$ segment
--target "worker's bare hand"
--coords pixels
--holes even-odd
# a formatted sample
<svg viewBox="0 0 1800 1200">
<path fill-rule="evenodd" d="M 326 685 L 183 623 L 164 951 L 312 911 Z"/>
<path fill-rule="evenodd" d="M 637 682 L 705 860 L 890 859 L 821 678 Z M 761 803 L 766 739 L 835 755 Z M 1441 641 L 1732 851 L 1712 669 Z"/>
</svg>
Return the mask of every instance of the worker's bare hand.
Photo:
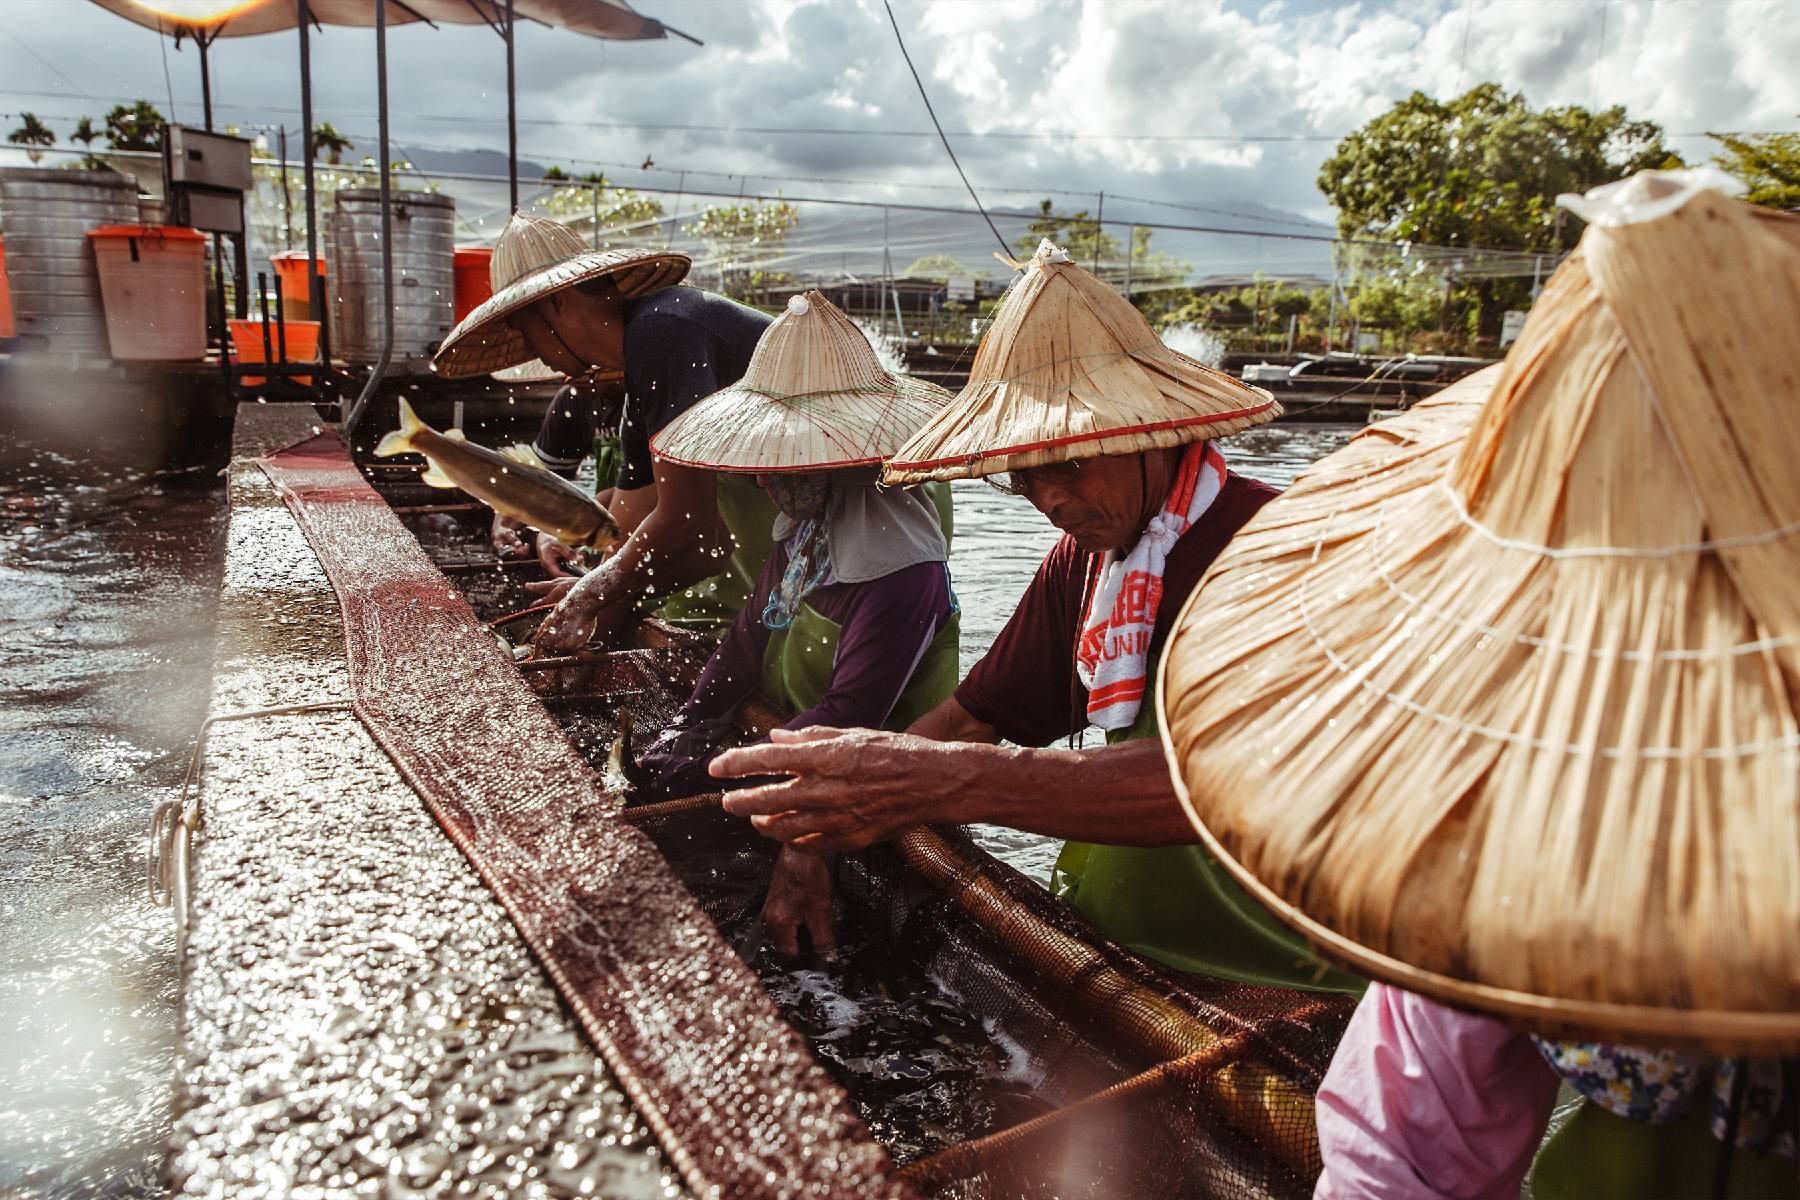
<svg viewBox="0 0 1800 1200">
<path fill-rule="evenodd" d="M 749 817 L 762 834 L 813 851 L 860 849 L 891 838 L 917 824 L 956 820 L 955 792 L 958 786 L 958 753 L 971 748 L 905 734 L 863 729 L 843 730 L 815 727 L 796 731 L 774 730 L 769 743 L 726 750 L 712 761 L 710 772 L 717 779 L 776 774 L 794 776 L 789 780 L 733 792 L 723 802 L 728 812 Z"/>
<path fill-rule="evenodd" d="M 762 921 L 777 952 L 788 958 L 800 956 L 800 931 L 807 933 L 815 953 L 828 956 L 836 947 L 832 916 L 832 887 L 828 863 L 819 855 L 785 845 L 779 854 L 762 911 Z"/>
<path fill-rule="evenodd" d="M 511 518 L 496 512 L 490 530 L 490 543 L 495 553 L 502 559 L 508 559 L 522 557 L 531 551 L 524 538 L 525 525 Z"/>
<path fill-rule="evenodd" d="M 546 533 L 540 533 L 537 539 L 537 555 L 539 562 L 551 577 L 571 576 L 580 572 L 571 568 L 571 564 L 577 561 L 578 551 Z"/>
<path fill-rule="evenodd" d="M 530 581 L 525 583 L 526 590 L 541 600 L 560 601 L 567 596 L 579 581 L 579 576 L 563 576 L 562 577 L 539 581 Z"/>
<path fill-rule="evenodd" d="M 565 595 L 540 626 L 533 640 L 536 657 L 545 657 L 574 654 L 593 642 L 608 646 L 617 640 L 629 611 L 629 605 L 599 606 L 593 602 L 591 593 L 576 585 Z"/>
</svg>

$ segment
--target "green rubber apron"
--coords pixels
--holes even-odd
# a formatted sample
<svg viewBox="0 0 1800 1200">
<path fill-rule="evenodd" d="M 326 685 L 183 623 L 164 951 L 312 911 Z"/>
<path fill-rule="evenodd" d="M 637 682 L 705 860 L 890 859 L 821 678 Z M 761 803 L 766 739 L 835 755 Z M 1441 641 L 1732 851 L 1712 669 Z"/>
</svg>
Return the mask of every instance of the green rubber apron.
<svg viewBox="0 0 1800 1200">
<path fill-rule="evenodd" d="M 763 658 L 760 690 L 766 699 L 793 712 L 802 712 L 819 703 L 829 690 L 841 627 L 803 602 L 789 627 L 772 631 Z M 959 641 L 960 615 L 954 613 L 926 648 L 883 728 L 900 731 L 943 701 L 954 689 L 959 679 Z M 927 493 L 937 506 L 947 542 L 952 532 L 950 490 L 947 484 L 927 484 Z M 895 653 L 914 651 L 915 647 L 894 646 Z"/>
<path fill-rule="evenodd" d="M 721 519 L 734 544 L 724 571 L 686 587 L 651 599 L 640 606 L 640 612 L 685 628 L 718 631 L 728 628 L 751 596 L 772 548 L 771 530 L 778 511 L 749 475 L 715 472 L 717 508 Z"/>
<path fill-rule="evenodd" d="M 1667 1196 L 1713 1196 L 1713 1175 L 1724 1144 L 1711 1133 L 1712 1097 L 1710 1088 L 1695 1096 L 1685 1116 L 1658 1126 L 1620 1116 L 1586 1100 L 1538 1152 L 1528 1181 L 1535 1200 L 1657 1200 Z M 1793 1162 L 1741 1148 L 1734 1153 L 1726 1196 L 1739 1200 L 1792 1197 L 1800 1193 Z"/>
<path fill-rule="evenodd" d="M 1199 844 L 1146 848 L 1071 842 L 1064 845 L 1052 873 L 1051 888 L 1110 938 L 1151 959 L 1178 970 L 1249 984 L 1360 995 L 1366 981 L 1332 968 L 1313 955 L 1304 942 L 1241 889 L 1209 853 Z M 1132 727 L 1108 733 L 1108 744 L 1159 737 L 1155 708 L 1148 695 Z M 1156 679 L 1157 655 L 1147 665 L 1149 679 Z"/>
</svg>

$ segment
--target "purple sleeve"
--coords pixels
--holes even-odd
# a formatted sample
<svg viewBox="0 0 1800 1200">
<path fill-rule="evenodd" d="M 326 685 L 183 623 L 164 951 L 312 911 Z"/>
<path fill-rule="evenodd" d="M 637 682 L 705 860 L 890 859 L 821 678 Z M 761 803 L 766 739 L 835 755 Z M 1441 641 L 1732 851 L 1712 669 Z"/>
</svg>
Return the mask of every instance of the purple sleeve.
<svg viewBox="0 0 1800 1200">
<path fill-rule="evenodd" d="M 774 547 L 757 582 L 756 588 L 706 664 L 691 696 L 678 715 L 687 722 L 723 717 L 755 692 L 761 682 L 762 664 L 770 633 L 760 618 L 770 595 L 786 568 L 789 551 L 779 542 Z"/>
<path fill-rule="evenodd" d="M 948 575 L 943 563 L 920 563 L 872 581 L 854 584 L 834 584 L 807 599 L 819 614 L 840 625 L 834 665 L 828 690 L 818 703 L 787 722 L 784 728 L 799 729 L 814 726 L 879 728 L 884 725 L 927 648 L 950 616 Z"/>
</svg>

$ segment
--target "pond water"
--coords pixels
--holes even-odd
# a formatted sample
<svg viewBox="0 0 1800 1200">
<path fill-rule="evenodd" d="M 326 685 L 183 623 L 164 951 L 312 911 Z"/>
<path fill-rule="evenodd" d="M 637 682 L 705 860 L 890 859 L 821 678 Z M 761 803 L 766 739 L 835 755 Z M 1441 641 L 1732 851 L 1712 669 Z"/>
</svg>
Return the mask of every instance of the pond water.
<svg viewBox="0 0 1800 1200">
<path fill-rule="evenodd" d="M 171 920 L 145 898 L 144 847 L 152 808 L 177 792 L 207 699 L 225 514 L 215 463 L 193 471 L 161 473 L 60 456 L 9 437 L 0 451 L 0 957 L 0 1194 L 27 1197 L 141 1197 L 156 1196 L 174 1056 L 178 992 Z M 964 665 L 985 651 L 1056 534 L 1029 505 L 977 483 L 957 484 L 957 537 L 952 566 L 964 612 Z M 1353 433 L 1351 425 L 1263 428 L 1232 440 L 1227 457 L 1237 469 L 1278 484 Z M 987 831 L 989 846 L 1040 879 L 1053 855 L 1046 840 Z"/>
</svg>

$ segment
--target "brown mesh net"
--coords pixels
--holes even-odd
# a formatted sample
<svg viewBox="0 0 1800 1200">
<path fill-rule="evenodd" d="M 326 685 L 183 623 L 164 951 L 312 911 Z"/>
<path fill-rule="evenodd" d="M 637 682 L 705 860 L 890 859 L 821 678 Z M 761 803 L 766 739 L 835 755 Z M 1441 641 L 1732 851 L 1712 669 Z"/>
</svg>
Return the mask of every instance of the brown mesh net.
<svg viewBox="0 0 1800 1200">
<path fill-rule="evenodd" d="M 949 1197 L 1308 1196 L 1319 1170 L 1311 1100 L 1352 1007 L 1347 999 L 1229 983 L 1170 971 L 1104 939 L 1073 911 L 955 829 L 913 831 L 890 845 L 833 859 L 840 949 L 834 960 L 788 963 L 767 952 L 757 923 L 776 847 L 705 795 L 627 809 L 622 817 L 651 839 L 725 939 L 747 964 L 898 1165 L 900 1180 L 925 1194 Z M 709 640 L 647 621 L 628 650 L 521 663 L 522 674 L 584 757 L 602 772 L 622 728 L 647 740 L 677 709 L 705 661 Z M 519 645 L 540 618 L 522 587 L 530 568 L 496 567 L 485 548 L 486 512 L 455 510 L 393 474 L 381 487 L 482 619 Z M 752 705 L 740 717 L 750 737 L 781 721 L 781 714 Z M 429 500 L 430 514 L 404 508 Z"/>
</svg>

